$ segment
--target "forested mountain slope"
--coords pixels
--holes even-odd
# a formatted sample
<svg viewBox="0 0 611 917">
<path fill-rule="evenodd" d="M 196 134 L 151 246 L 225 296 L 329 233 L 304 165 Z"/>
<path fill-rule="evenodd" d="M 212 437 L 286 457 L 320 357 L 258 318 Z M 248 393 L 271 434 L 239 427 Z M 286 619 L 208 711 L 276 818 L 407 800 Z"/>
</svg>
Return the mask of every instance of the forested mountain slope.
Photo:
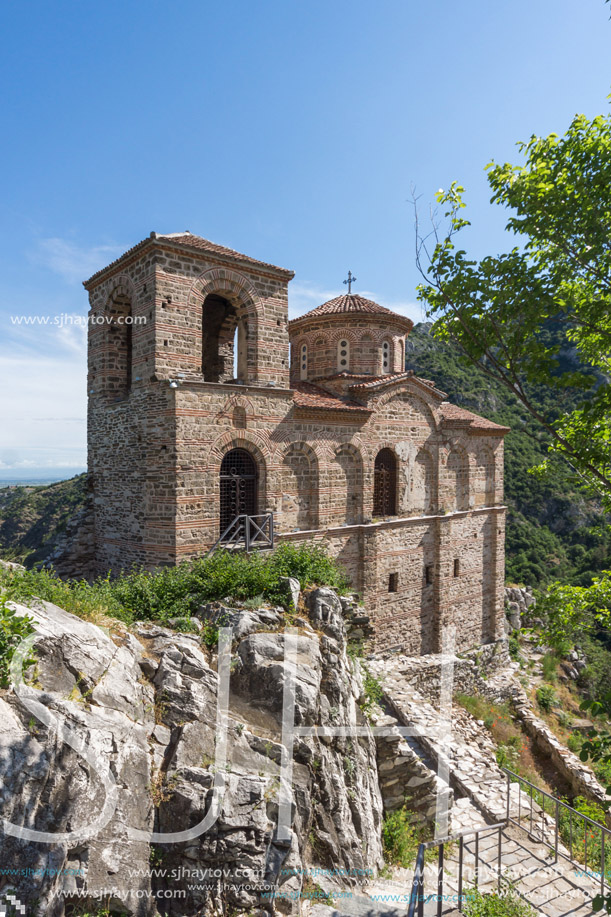
<svg viewBox="0 0 611 917">
<path fill-rule="evenodd" d="M 63 533 L 69 520 L 84 506 L 86 498 L 86 475 L 82 474 L 69 480 L 47 485 L 10 487 L 0 487 L 0 558 L 27 563 L 29 567 L 51 554 L 59 536 Z"/>
<path fill-rule="evenodd" d="M 429 323 L 417 324 L 407 340 L 406 366 L 423 377 L 433 379 L 452 401 L 492 420 L 511 427 L 505 441 L 505 497 L 508 508 L 507 544 L 507 581 L 536 586 L 553 580 L 586 585 L 596 572 L 611 566 L 611 536 L 606 527 L 608 522 L 601 512 L 596 500 L 577 484 L 567 465 L 554 460 L 549 474 L 544 481 L 529 473 L 529 469 L 540 464 L 547 456 L 548 436 L 504 387 L 490 379 L 480 370 L 464 361 L 455 347 L 431 337 Z M 570 389 L 560 392 L 542 387 L 536 394 L 538 403 L 547 410 L 569 410 L 575 407 L 582 394 Z M 560 363 L 573 369 L 580 369 L 575 352 L 565 347 L 560 356 Z"/>
</svg>

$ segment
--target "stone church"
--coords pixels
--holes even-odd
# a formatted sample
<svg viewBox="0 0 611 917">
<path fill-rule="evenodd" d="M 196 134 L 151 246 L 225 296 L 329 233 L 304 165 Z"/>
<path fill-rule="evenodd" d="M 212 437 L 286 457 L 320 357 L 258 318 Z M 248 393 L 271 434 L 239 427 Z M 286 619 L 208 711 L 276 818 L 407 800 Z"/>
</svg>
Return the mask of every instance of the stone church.
<svg viewBox="0 0 611 917">
<path fill-rule="evenodd" d="M 217 542 L 245 532 L 235 520 L 253 520 L 252 540 L 270 537 L 273 525 L 275 542 L 321 541 L 341 562 L 375 621 L 376 647 L 418 654 L 439 651 L 442 626 L 455 622 L 458 649 L 466 649 L 502 637 L 504 566 L 503 442 L 506 429 L 450 403 L 432 380 L 418 378 L 406 365 L 406 340 L 413 322 L 349 290 L 292 321 L 288 321 L 288 285 L 294 273 L 187 233 L 152 234 L 84 283 L 90 298 L 88 377 L 88 445 L 97 572 L 117 571 L 134 564 L 151 568 L 205 555 Z"/>
</svg>

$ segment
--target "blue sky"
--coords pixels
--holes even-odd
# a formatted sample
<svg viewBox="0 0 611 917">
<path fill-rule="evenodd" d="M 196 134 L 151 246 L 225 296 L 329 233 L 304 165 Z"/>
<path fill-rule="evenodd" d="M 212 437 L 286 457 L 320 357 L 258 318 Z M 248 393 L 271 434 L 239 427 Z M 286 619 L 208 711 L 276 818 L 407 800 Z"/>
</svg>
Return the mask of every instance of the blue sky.
<svg viewBox="0 0 611 917">
<path fill-rule="evenodd" d="M 201 0 L 94 3 L 28 0 L 1 5 L 0 28 L 3 36 L 0 167 L 4 182 L 0 204 L 0 478 L 33 473 L 54 476 L 85 465 L 85 356 L 83 328 L 14 326 L 11 315 L 86 315 L 88 301 L 79 281 L 151 232 L 190 231 L 297 271 L 291 286 L 290 313 L 295 316 L 341 291 L 348 268 L 359 278 L 355 289 L 419 320 L 411 190 L 415 185 L 424 219 L 436 190 L 457 178 L 467 189 L 473 254 L 505 248 L 502 213 L 491 208 L 483 168 L 490 159 L 517 161 L 515 143 L 535 133 L 564 132 L 575 112 L 605 113 L 611 85 L 611 24 L 604 0 L 462 0 L 324 0 L 275 0 L 208 2 Z"/>
</svg>

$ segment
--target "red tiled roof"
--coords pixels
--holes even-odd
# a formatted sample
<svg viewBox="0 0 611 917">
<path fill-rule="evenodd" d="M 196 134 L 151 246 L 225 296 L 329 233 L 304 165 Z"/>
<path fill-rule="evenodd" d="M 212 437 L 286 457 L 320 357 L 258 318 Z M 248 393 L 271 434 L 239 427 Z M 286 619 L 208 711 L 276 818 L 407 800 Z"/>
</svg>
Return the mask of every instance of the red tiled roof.
<svg viewBox="0 0 611 917">
<path fill-rule="evenodd" d="M 301 322 L 305 319 L 315 318 L 321 316 L 341 314 L 365 314 L 389 316 L 400 320 L 408 326 L 410 331 L 414 323 L 409 319 L 357 294 L 343 294 L 309 311 L 304 315 L 292 320 L 289 325 Z"/>
<path fill-rule="evenodd" d="M 299 382 L 292 385 L 294 403 L 297 407 L 363 413 L 371 413 L 370 409 L 354 401 L 345 400 L 322 389 L 312 383 L 304 382 Z"/>
<path fill-rule="evenodd" d="M 403 372 L 387 374 L 381 376 L 373 377 L 368 376 L 354 377 L 362 379 L 363 381 L 350 386 L 350 390 L 361 391 L 366 391 L 405 380 L 410 380 L 425 387 L 440 398 L 445 398 L 446 394 L 437 389 L 434 383 L 429 380 L 425 380 L 415 376 L 412 370 Z"/>
<path fill-rule="evenodd" d="M 86 286 L 124 259 L 149 245 L 159 242 L 177 246 L 188 249 L 200 251 L 233 259 L 259 267 L 270 269 L 276 272 L 281 272 L 290 278 L 294 277 L 294 272 L 263 261 L 258 260 L 229 248 L 210 241 L 186 231 L 181 233 L 165 234 L 151 233 L 150 236 L 138 243 L 112 262 L 92 275 L 83 285 Z"/>
<path fill-rule="evenodd" d="M 454 424 L 467 427 L 474 430 L 479 430 L 499 433 L 505 433 L 510 431 L 509 427 L 499 425 L 454 404 L 445 401 L 440 407 L 441 416 L 444 423 Z"/>
<path fill-rule="evenodd" d="M 351 389 L 367 389 L 374 388 L 382 384 L 394 382 L 409 378 L 413 380 L 414 376 L 413 371 L 403 371 L 405 372 L 390 373 L 379 376 L 367 376 L 353 377 L 362 379 L 364 381 L 351 385 Z"/>
</svg>

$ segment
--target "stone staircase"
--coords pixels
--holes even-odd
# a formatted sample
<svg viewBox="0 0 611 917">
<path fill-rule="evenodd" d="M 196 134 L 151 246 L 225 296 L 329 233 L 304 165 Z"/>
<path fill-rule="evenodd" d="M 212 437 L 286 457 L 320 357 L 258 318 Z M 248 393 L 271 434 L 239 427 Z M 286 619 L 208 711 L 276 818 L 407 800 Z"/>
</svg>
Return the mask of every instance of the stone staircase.
<svg viewBox="0 0 611 917">
<path fill-rule="evenodd" d="M 494 743 L 487 729 L 462 708 L 449 704 L 445 710 L 435 707 L 411 683 L 412 670 L 409 659 L 398 657 L 394 659 L 370 659 L 367 664 L 370 671 L 382 684 L 386 704 L 401 725 L 414 730 L 409 740 L 411 749 L 419 749 L 423 762 L 436 765 L 440 780 L 447 784 L 449 799 L 454 792 L 448 833 L 456 834 L 499 823 L 507 825 L 501 832 L 501 871 L 517 875 L 516 890 L 537 911 L 550 917 L 585 917 L 592 913 L 592 900 L 600 890 L 600 879 L 585 875 L 568 858 L 569 851 L 559 843 L 559 862 L 554 862 L 555 821 L 513 783 L 508 787 L 507 777 L 497 764 Z M 376 905 L 374 912 L 379 917 L 381 904 L 387 917 L 395 917 L 397 908 L 406 913 L 405 891 L 411 889 L 413 870 L 394 870 L 392 880 L 377 880 L 368 890 Z M 479 887 L 484 891 L 496 889 L 498 881 L 498 831 L 482 840 L 480 847 Z M 444 916 L 455 911 L 458 889 L 458 847 L 456 843 L 448 849 L 444 866 Z M 464 846 L 466 877 L 465 886 L 471 885 L 474 862 L 474 841 L 469 839 Z M 490 692 L 511 690 L 512 673 L 505 671 L 495 677 L 499 685 L 489 684 Z M 425 867 L 426 893 L 436 892 L 436 864 Z M 437 914 L 437 902 L 427 901 L 425 908 L 426 917 Z"/>
</svg>

